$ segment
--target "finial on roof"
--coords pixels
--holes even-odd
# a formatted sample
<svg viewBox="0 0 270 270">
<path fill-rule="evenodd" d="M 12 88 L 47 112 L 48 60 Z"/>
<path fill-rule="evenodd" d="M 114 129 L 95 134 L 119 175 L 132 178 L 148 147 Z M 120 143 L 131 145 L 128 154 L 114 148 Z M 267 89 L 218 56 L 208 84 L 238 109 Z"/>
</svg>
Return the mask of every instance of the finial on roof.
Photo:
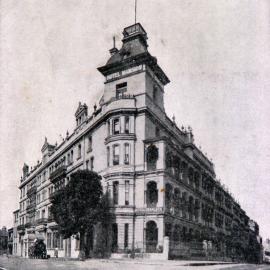
<svg viewBox="0 0 270 270">
<path fill-rule="evenodd" d="M 94 106 L 94 111 L 96 111 L 97 107 L 96 103 Z"/>
<path fill-rule="evenodd" d="M 113 37 L 113 48 L 109 50 L 110 54 L 113 55 L 118 52 L 118 49 L 116 48 L 115 37 L 114 35 Z"/>
<path fill-rule="evenodd" d="M 69 133 L 67 129 L 66 133 L 66 137 L 69 137 Z"/>
<path fill-rule="evenodd" d="M 175 124 L 175 115 L 173 115 L 172 119 Z"/>
</svg>

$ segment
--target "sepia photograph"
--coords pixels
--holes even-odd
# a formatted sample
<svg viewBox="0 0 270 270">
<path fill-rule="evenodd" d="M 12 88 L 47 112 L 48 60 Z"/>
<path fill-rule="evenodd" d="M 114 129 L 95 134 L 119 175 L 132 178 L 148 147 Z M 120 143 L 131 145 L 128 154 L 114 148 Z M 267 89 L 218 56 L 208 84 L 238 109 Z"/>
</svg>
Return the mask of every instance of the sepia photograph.
<svg viewBox="0 0 270 270">
<path fill-rule="evenodd" d="M 143 269 L 149 270 L 228 269 L 237 270 L 270 269 L 270 98 L 270 0 L 15 0 L 0 0 L 0 249 L 0 270 L 25 270 L 44 269 L 86 270 Z"/>
</svg>

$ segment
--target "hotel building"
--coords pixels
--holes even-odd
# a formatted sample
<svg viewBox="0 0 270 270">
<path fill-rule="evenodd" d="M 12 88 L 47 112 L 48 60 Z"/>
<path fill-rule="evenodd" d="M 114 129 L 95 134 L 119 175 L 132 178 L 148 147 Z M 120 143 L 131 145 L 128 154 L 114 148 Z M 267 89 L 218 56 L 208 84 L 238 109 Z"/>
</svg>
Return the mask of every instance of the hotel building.
<svg viewBox="0 0 270 270">
<path fill-rule="evenodd" d="M 147 34 L 142 25 L 138 23 L 123 29 L 122 47 L 118 49 L 114 46 L 110 51 L 110 57 L 105 65 L 97 69 L 105 78 L 103 96 L 90 114 L 87 104 L 80 103 L 75 113 L 76 126 L 72 133 L 68 134 L 59 145 L 52 145 L 46 139 L 41 149 L 42 160 L 30 169 L 28 165 L 24 165 L 19 187 L 21 192 L 18 219 L 19 224 L 16 229 L 19 235 L 15 250 L 18 255 L 28 257 L 28 246 L 36 239 L 44 239 L 48 254 L 54 256 L 54 248 L 58 248 L 59 256 L 78 257 L 78 241 L 76 237 L 65 239 L 59 234 L 57 225 L 50 214 L 50 196 L 58 189 L 64 186 L 73 172 L 80 169 L 94 170 L 101 175 L 103 188 L 109 191 L 116 220 L 112 225 L 111 252 L 120 254 L 130 250 L 140 253 L 163 253 L 165 248 L 165 239 L 169 240 L 169 249 L 172 255 L 178 244 L 204 240 L 225 239 L 231 235 L 232 231 L 242 235 L 249 235 L 249 218 L 245 212 L 224 187 L 216 178 L 213 164 L 194 143 L 194 136 L 191 128 L 179 128 L 166 114 L 164 106 L 165 87 L 170 81 L 154 56 L 148 51 Z"/>
</svg>

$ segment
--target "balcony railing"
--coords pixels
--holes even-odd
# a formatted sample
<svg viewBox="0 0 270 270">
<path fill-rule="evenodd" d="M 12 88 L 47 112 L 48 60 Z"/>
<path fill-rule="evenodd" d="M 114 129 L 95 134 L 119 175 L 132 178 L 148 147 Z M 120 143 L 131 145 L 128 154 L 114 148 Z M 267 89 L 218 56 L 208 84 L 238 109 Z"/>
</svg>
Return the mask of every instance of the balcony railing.
<svg viewBox="0 0 270 270">
<path fill-rule="evenodd" d="M 31 187 L 27 192 L 27 197 L 29 197 L 37 192 L 37 187 L 35 186 Z"/>
<path fill-rule="evenodd" d="M 26 225 L 22 224 L 18 226 L 17 229 L 18 233 L 20 234 L 24 234 L 25 230 L 25 226 Z"/>
<path fill-rule="evenodd" d="M 29 228 L 33 226 L 33 223 L 32 222 L 28 222 L 26 223 L 25 224 L 25 228 Z"/>
<path fill-rule="evenodd" d="M 34 209 L 36 205 L 35 203 L 31 203 L 33 204 L 29 204 L 26 208 L 27 213 L 28 212 Z"/>
<path fill-rule="evenodd" d="M 53 183 L 65 177 L 66 175 L 66 166 L 64 165 L 62 165 L 50 174 L 50 179 L 52 183 Z"/>
<path fill-rule="evenodd" d="M 35 221 L 36 225 L 44 225 L 48 223 L 48 219 L 46 218 L 42 218 L 38 219 Z"/>
</svg>

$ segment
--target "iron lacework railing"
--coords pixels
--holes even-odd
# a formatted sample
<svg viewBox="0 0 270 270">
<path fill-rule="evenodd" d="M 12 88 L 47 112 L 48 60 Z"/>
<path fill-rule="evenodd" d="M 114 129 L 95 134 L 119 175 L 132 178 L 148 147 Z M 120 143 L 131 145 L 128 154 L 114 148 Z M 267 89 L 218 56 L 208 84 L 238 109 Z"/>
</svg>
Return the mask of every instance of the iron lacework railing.
<svg viewBox="0 0 270 270">
<path fill-rule="evenodd" d="M 65 177 L 66 175 L 66 167 L 67 169 L 66 165 L 63 165 L 59 167 L 54 171 L 50 174 L 50 179 L 52 183 L 56 182 L 56 181 Z"/>
</svg>

